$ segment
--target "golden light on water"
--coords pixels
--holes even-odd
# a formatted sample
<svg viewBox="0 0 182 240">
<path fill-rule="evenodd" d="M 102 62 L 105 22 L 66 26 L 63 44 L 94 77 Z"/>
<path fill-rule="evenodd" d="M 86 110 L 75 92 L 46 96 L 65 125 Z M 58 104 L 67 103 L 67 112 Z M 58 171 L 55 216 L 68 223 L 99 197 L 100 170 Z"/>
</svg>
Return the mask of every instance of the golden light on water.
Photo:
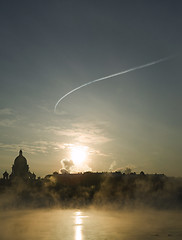
<svg viewBox="0 0 182 240">
<path fill-rule="evenodd" d="M 75 240 L 82 240 L 82 226 L 83 222 L 81 214 L 82 213 L 78 211 L 78 212 L 75 213 Z"/>
<path fill-rule="evenodd" d="M 86 215 L 84 215 L 84 213 L 80 211 L 76 211 L 74 215 L 76 216 L 74 216 L 75 220 L 74 218 L 75 228 L 75 240 L 82 240 L 83 238 L 83 231 L 84 219 L 89 217 Z"/>
<path fill-rule="evenodd" d="M 76 226 L 75 233 L 75 240 L 82 240 L 82 226 Z"/>
</svg>

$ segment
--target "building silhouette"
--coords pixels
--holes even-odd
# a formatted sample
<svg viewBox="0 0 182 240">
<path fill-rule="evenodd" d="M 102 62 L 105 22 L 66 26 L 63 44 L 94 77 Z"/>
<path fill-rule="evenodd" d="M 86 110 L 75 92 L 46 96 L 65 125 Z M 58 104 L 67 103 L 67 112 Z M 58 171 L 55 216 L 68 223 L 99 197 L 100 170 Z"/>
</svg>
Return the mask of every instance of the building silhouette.
<svg viewBox="0 0 182 240">
<path fill-rule="evenodd" d="M 9 179 L 17 178 L 21 178 L 26 180 L 29 179 L 35 179 L 36 177 L 36 175 L 35 174 L 30 172 L 29 169 L 29 165 L 27 164 L 27 160 L 23 155 L 23 153 L 21 149 L 19 152 L 19 155 L 15 158 L 14 163 L 12 167 L 12 172 L 9 177 L 11 178 Z"/>
</svg>

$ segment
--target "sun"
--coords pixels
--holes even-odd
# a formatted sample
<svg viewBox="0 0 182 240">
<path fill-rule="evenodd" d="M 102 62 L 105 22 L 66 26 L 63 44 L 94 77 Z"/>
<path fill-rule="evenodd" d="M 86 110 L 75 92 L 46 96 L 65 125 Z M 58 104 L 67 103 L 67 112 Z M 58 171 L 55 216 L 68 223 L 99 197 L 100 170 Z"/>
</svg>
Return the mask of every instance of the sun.
<svg viewBox="0 0 182 240">
<path fill-rule="evenodd" d="M 83 146 L 75 146 L 71 148 L 71 154 L 70 152 L 71 158 L 72 162 L 73 160 L 74 165 L 80 165 L 86 160 L 87 156 L 87 148 Z"/>
</svg>

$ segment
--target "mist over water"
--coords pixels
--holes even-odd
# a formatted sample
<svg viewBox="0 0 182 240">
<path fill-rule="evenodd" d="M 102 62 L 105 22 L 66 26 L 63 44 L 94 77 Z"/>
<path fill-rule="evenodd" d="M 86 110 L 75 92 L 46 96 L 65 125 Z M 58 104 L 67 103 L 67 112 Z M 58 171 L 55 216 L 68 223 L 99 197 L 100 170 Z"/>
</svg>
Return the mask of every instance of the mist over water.
<svg viewBox="0 0 182 240">
<path fill-rule="evenodd" d="M 95 240 L 104 240 L 108 239 L 121 240 L 140 240 L 161 239 L 182 240 L 182 211 L 173 211 L 141 210 L 129 211 L 124 210 L 120 211 L 110 211 L 106 209 L 101 210 L 95 209 L 76 209 L 67 210 L 53 209 L 47 210 L 18 210 L 1 212 L 0 219 L 0 240 L 7 240 L 13 239 L 18 240 L 38 240 L 42 239 L 47 240 L 56 240 L 60 239 L 69 240 L 82 240 L 86 239 Z"/>
<path fill-rule="evenodd" d="M 120 172 L 106 173 L 88 173 L 82 174 L 54 174 L 42 179 L 27 181 L 23 181 L 23 179 L 14 179 L 13 181 L 1 180 L 0 203 L 0 240 L 61 240 L 84 240 L 88 239 L 93 240 L 146 240 L 157 239 L 164 240 L 168 239 L 175 240 L 182 240 L 182 183 L 181 178 L 169 178 L 162 174 L 146 175 L 142 172 L 139 174 L 121 174 Z"/>
</svg>

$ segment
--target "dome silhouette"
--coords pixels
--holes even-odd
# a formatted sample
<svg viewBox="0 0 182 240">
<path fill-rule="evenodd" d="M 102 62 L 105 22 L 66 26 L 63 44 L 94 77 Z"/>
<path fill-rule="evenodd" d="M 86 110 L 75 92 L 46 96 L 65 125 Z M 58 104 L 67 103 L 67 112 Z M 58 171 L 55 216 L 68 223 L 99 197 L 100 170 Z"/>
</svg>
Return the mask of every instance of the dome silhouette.
<svg viewBox="0 0 182 240">
<path fill-rule="evenodd" d="M 22 154 L 22 150 L 19 151 L 19 156 L 16 157 L 14 161 L 14 165 L 27 165 L 27 160 L 26 159 Z"/>
<path fill-rule="evenodd" d="M 21 149 L 19 152 L 19 156 L 18 156 L 15 158 L 14 163 L 12 167 L 12 172 L 11 177 L 18 177 L 25 178 L 29 178 L 30 173 L 29 170 L 29 166 L 28 166 L 26 158 L 23 155 L 23 153 Z"/>
</svg>

